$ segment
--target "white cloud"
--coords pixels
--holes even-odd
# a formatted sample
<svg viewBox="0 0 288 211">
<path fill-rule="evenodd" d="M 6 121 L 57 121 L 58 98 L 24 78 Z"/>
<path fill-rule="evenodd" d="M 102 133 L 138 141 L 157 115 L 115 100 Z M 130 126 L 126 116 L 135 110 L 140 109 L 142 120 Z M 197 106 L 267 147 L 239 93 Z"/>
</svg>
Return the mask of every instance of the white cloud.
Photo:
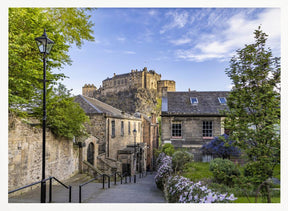
<svg viewBox="0 0 288 211">
<path fill-rule="evenodd" d="M 188 18 L 189 18 L 188 12 L 184 11 L 184 12 L 173 11 L 169 11 L 166 15 L 167 16 L 172 16 L 172 21 L 165 25 L 164 25 L 160 31 L 160 34 L 162 34 L 169 30 L 173 29 L 174 28 L 183 28 L 186 24 L 188 22 Z"/>
<path fill-rule="evenodd" d="M 171 40 L 170 42 L 175 45 L 180 45 L 187 44 L 191 42 L 191 39 L 189 38 L 180 38 L 182 39 L 175 40 Z"/>
<path fill-rule="evenodd" d="M 123 51 L 124 54 L 132 54 L 130 55 L 135 54 L 137 53 L 133 51 Z"/>
<path fill-rule="evenodd" d="M 203 34 L 195 41 L 196 45 L 192 48 L 183 50 L 184 49 L 177 50 L 175 54 L 179 58 L 191 61 L 201 62 L 206 60 L 215 59 L 221 61 L 225 60 L 229 60 L 233 54 L 235 54 L 236 50 L 242 48 L 247 44 L 254 43 L 254 36 L 253 32 L 261 25 L 261 29 L 268 35 L 267 45 L 266 46 L 271 48 L 274 55 L 279 56 L 280 54 L 280 37 L 281 33 L 280 20 L 280 9 L 266 9 L 261 13 L 254 19 L 248 19 L 245 13 L 241 12 L 227 19 L 225 28 L 221 27 L 217 29 L 217 25 L 213 26 L 216 28 L 213 32 L 213 34 Z M 220 21 L 222 20 L 215 13 L 212 15 L 210 15 L 208 20 L 212 25 L 217 23 L 218 19 Z M 181 39 L 177 41 L 174 41 L 174 44 L 181 43 Z M 189 38 L 185 39 L 188 41 Z"/>
<path fill-rule="evenodd" d="M 153 16 L 157 15 L 157 11 L 154 9 L 152 9 L 148 11 L 148 15 Z"/>
<path fill-rule="evenodd" d="M 117 40 L 121 42 L 125 42 L 126 38 L 124 36 L 120 36 L 116 38 Z"/>
</svg>

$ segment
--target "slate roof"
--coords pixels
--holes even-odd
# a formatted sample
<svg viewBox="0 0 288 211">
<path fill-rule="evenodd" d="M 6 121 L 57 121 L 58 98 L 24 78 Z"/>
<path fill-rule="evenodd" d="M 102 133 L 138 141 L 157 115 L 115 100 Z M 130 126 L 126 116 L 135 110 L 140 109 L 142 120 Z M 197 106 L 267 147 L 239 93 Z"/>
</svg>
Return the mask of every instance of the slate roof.
<svg viewBox="0 0 288 211">
<path fill-rule="evenodd" d="M 167 92 L 167 97 L 162 98 L 162 116 L 169 115 L 177 115 L 200 116 L 221 116 L 220 110 L 228 110 L 228 105 L 219 103 L 219 97 L 224 97 L 227 99 L 229 92 L 227 91 L 214 91 L 204 92 L 191 91 L 187 92 Z M 195 104 L 191 104 L 190 97 L 197 97 L 199 103 Z"/>
<path fill-rule="evenodd" d="M 92 98 L 85 96 L 81 95 L 77 95 L 74 100 L 74 101 L 78 103 L 85 112 L 87 114 L 105 114 L 111 116 L 122 118 L 135 119 L 139 119 L 132 116 L 123 112 L 120 110 L 94 98 Z"/>
</svg>

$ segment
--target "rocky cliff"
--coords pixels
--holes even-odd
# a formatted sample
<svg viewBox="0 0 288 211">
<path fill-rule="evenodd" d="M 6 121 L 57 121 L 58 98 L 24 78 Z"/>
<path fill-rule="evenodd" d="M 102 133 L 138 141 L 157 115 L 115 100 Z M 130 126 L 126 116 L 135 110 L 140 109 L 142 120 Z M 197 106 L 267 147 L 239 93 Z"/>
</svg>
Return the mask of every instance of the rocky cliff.
<svg viewBox="0 0 288 211">
<path fill-rule="evenodd" d="M 150 116 L 152 112 L 156 113 L 157 98 L 156 96 L 157 94 L 155 90 L 150 90 L 142 88 L 137 88 L 139 89 L 132 89 L 128 91 L 122 91 L 115 93 L 110 93 L 106 95 L 101 95 L 95 96 L 97 99 L 121 110 L 132 114 L 136 112 L 140 112 Z"/>
</svg>

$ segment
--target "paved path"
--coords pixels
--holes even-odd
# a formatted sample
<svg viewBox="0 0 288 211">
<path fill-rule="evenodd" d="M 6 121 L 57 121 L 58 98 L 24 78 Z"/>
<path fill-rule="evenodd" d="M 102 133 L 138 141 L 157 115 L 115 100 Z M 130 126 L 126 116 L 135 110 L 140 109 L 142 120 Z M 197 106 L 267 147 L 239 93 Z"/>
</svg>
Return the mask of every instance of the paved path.
<svg viewBox="0 0 288 211">
<path fill-rule="evenodd" d="M 155 174 L 148 173 L 146 177 L 140 178 L 137 174 L 137 181 L 135 184 L 133 178 L 131 184 L 128 178 L 126 184 L 124 179 L 121 185 L 119 180 L 115 186 L 114 184 L 114 180 L 111 178 L 110 188 L 107 187 L 107 182 L 105 185 L 105 189 L 103 189 L 102 183 L 98 183 L 94 182 L 88 184 L 82 187 L 82 203 L 166 203 L 163 193 L 157 188 L 155 184 L 154 179 Z M 9 197 L 9 203 L 40 203 L 40 189 L 38 188 L 33 190 L 16 197 Z M 79 184 L 83 183 L 89 179 L 83 175 L 77 175 L 64 182 L 66 184 L 70 184 L 72 187 L 72 203 L 79 203 Z M 52 203 L 68 203 L 68 190 L 58 185 L 53 185 L 53 196 Z M 47 202 L 48 200 L 48 190 L 47 192 Z"/>
</svg>

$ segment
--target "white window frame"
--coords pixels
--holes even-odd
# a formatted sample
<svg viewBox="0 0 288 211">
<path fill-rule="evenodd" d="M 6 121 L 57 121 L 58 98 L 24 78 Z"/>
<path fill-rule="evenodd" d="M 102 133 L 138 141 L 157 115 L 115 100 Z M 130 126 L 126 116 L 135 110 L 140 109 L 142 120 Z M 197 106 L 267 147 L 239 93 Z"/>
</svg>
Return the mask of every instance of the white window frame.
<svg viewBox="0 0 288 211">
<path fill-rule="evenodd" d="M 190 97 L 190 103 L 193 105 L 198 105 L 198 98 L 196 97 Z M 196 102 L 193 102 L 192 99 L 196 99 Z"/>
<path fill-rule="evenodd" d="M 224 105 L 227 104 L 227 100 L 226 97 L 218 97 L 219 103 Z M 225 101 L 225 103 L 222 102 L 221 99 L 224 99 Z"/>
</svg>

